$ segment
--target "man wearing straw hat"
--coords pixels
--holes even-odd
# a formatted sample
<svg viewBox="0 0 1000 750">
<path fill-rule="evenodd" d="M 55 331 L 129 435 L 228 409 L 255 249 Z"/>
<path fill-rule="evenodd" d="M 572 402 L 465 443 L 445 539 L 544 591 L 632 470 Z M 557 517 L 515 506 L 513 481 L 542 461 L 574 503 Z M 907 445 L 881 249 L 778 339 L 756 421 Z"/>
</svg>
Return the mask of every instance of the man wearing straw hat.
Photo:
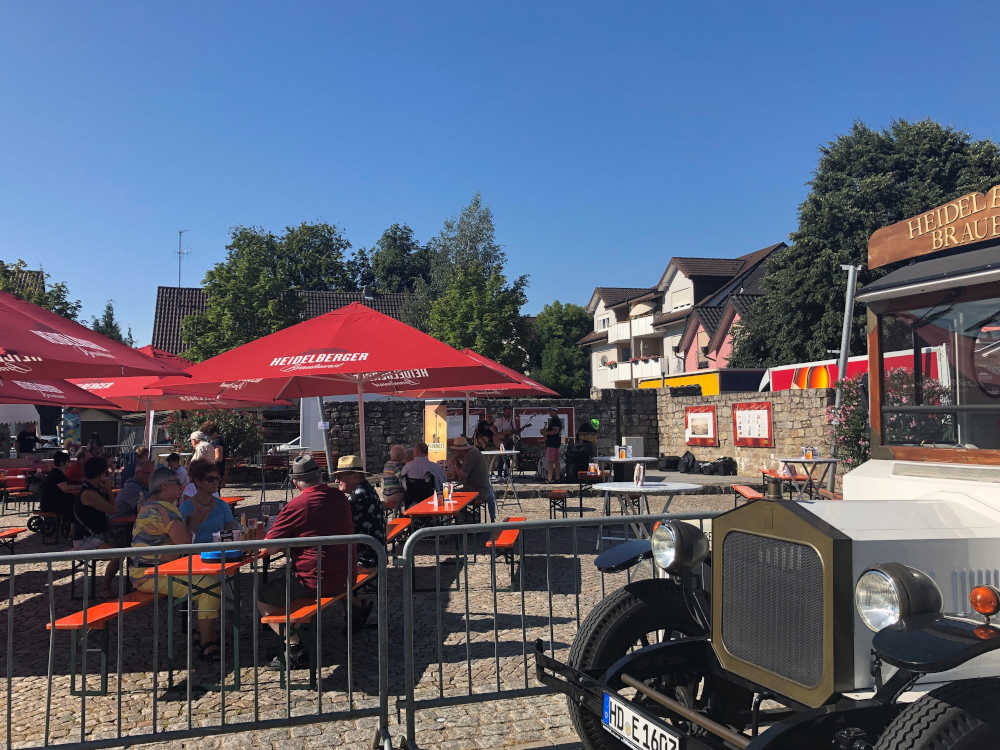
<svg viewBox="0 0 1000 750">
<path fill-rule="evenodd" d="M 348 496 L 353 518 L 354 534 L 366 534 L 385 544 L 386 534 L 386 522 L 382 504 L 378 494 L 368 481 L 359 455 L 344 455 L 338 461 L 337 469 L 333 473 L 333 479 L 338 485 L 341 491 Z M 378 562 L 376 554 L 370 547 L 359 545 L 358 550 L 358 561 L 363 567 L 372 568 L 376 567 Z"/>
</svg>

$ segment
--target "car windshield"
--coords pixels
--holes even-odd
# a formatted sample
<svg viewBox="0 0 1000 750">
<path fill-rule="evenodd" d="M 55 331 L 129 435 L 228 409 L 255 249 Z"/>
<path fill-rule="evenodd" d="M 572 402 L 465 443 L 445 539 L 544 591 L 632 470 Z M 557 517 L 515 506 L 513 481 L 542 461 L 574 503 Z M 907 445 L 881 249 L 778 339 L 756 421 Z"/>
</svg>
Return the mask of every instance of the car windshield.
<svg viewBox="0 0 1000 750">
<path fill-rule="evenodd" d="M 882 353 L 882 431 L 884 444 L 907 445 L 942 445 L 984 449 L 1000 449 L 1000 301 L 995 288 L 975 287 L 922 296 L 878 316 Z"/>
</svg>

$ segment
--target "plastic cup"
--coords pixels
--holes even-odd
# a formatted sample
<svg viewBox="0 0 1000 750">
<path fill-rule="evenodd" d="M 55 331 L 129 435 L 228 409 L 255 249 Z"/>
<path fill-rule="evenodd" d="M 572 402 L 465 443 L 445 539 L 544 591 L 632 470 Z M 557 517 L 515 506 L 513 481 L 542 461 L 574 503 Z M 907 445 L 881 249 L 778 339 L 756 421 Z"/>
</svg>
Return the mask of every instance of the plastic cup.
<svg viewBox="0 0 1000 750">
<path fill-rule="evenodd" d="M 216 543 L 221 542 L 221 532 L 213 532 L 212 537 L 212 541 Z"/>
</svg>

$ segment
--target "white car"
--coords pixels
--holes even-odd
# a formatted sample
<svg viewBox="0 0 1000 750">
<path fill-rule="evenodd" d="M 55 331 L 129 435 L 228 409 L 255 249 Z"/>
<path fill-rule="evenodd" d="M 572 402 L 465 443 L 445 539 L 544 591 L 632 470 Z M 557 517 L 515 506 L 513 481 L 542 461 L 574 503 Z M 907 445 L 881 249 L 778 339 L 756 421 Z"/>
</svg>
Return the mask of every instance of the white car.
<svg viewBox="0 0 1000 750">
<path fill-rule="evenodd" d="M 274 446 L 268 450 L 268 455 L 274 455 L 297 451 L 301 449 L 301 436 L 299 436 L 290 441 Z"/>
</svg>

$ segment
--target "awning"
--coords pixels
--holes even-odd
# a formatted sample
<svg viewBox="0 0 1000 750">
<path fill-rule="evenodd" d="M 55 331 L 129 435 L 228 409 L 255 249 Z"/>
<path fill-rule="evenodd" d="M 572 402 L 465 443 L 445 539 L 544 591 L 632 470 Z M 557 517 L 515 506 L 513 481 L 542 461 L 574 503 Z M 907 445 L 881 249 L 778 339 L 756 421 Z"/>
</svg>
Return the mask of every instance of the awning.
<svg viewBox="0 0 1000 750">
<path fill-rule="evenodd" d="M 921 260 L 896 270 L 864 287 L 856 297 L 857 302 L 865 303 L 954 288 L 1000 281 L 1000 244 L 989 247 Z"/>
</svg>

